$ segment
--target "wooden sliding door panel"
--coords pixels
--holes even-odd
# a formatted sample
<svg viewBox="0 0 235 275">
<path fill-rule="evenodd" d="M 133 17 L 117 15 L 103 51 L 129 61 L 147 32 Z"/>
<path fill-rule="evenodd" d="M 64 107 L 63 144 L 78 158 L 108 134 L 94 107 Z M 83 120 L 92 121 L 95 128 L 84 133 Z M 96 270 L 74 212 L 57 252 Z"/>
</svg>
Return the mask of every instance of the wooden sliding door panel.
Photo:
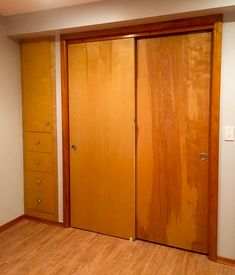
<svg viewBox="0 0 235 275">
<path fill-rule="evenodd" d="M 69 84 L 69 102 L 70 146 L 77 145 L 77 150 L 70 152 L 70 177 L 71 211 L 71 226 L 127 238 L 135 236 L 135 215 L 134 211 L 135 183 L 134 175 L 135 141 L 135 128 L 134 124 L 135 110 L 135 104 L 134 100 L 135 94 L 135 64 L 134 39 L 129 39 L 103 41 L 74 44 L 68 46 Z"/>
<path fill-rule="evenodd" d="M 137 145 L 137 237 L 143 239 L 174 246 L 206 253 L 208 249 L 208 160 L 200 160 L 205 156 L 200 153 L 208 154 L 210 91 L 211 52 L 211 32 L 167 36 L 137 40 L 137 76 L 138 80 L 137 87 L 137 122 L 138 126 Z"/>
</svg>

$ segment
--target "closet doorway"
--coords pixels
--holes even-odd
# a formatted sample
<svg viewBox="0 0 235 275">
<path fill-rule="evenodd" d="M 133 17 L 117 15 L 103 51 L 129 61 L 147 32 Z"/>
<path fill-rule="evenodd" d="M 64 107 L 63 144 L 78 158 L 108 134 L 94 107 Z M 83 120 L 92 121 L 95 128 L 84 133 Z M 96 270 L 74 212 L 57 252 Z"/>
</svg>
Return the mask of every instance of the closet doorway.
<svg viewBox="0 0 235 275">
<path fill-rule="evenodd" d="M 204 253 L 209 255 L 210 260 L 215 260 L 217 256 L 217 216 L 219 115 L 221 33 L 221 15 L 211 16 L 121 28 L 87 32 L 62 36 L 63 133 L 64 185 L 64 226 L 71 226 L 126 238 L 136 238 Z"/>
</svg>

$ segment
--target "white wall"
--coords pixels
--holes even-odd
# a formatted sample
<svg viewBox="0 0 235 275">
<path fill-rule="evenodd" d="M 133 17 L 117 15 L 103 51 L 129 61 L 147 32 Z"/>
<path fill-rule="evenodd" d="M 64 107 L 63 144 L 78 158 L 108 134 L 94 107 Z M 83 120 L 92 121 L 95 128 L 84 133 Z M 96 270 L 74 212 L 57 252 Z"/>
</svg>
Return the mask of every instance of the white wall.
<svg viewBox="0 0 235 275">
<path fill-rule="evenodd" d="M 152 17 L 157 18 L 164 16 L 174 15 L 176 17 L 182 17 L 186 13 L 191 12 L 192 14 L 200 12 L 200 14 L 205 13 L 217 13 L 222 12 L 231 6 L 235 7 L 235 0 L 199 0 L 195 1 L 183 0 L 126 0 L 107 0 L 99 2 L 52 10 L 40 12 L 31 13 L 23 15 L 17 15 L 8 17 L 8 35 L 18 35 L 41 32 L 63 30 L 63 29 L 87 27 L 102 24 L 133 20 L 141 18 L 148 18 Z"/>
<path fill-rule="evenodd" d="M 23 155 L 22 150 L 22 119 L 20 85 L 20 65 L 19 44 L 5 37 L 5 26 L 3 18 L 0 17 L 0 127 L 1 131 L 0 136 L 0 225 L 4 224 L 23 214 L 23 163 L 22 159 Z"/>
<path fill-rule="evenodd" d="M 63 222 L 63 165 L 62 144 L 62 108 L 61 81 L 61 65 L 60 44 L 60 35 L 57 35 L 56 38 L 56 48 L 55 46 L 56 52 L 56 100 L 57 122 L 57 156 L 58 162 L 57 160 L 58 166 L 58 217 L 60 222 Z"/>
<path fill-rule="evenodd" d="M 218 243 L 218 254 L 221 256 L 235 259 L 235 142 L 228 142 L 224 141 L 224 126 L 235 126 L 235 22 L 225 23 L 223 27 L 222 61 L 222 71 L 221 94 L 221 119 L 220 142 L 220 168 L 219 191 L 219 220 Z"/>
</svg>

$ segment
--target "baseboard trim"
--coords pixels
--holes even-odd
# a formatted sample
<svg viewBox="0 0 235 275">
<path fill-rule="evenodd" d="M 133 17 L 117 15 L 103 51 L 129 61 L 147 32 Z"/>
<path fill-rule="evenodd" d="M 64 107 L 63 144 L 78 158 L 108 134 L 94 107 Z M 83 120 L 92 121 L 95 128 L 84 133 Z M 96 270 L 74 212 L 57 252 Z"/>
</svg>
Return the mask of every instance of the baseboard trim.
<svg viewBox="0 0 235 275">
<path fill-rule="evenodd" d="M 30 220 L 34 220 L 42 223 L 51 224 L 59 226 L 64 226 L 64 224 L 62 222 L 56 221 L 47 220 L 36 217 L 25 215 L 24 216 L 25 218 Z"/>
<path fill-rule="evenodd" d="M 10 221 L 5 224 L 1 225 L 0 228 L 0 233 L 11 227 L 19 222 L 24 219 L 24 215 L 22 215 L 18 217 L 13 220 Z"/>
<path fill-rule="evenodd" d="M 220 263 L 228 265 L 235 266 L 235 259 L 231 259 L 217 256 L 219 257 L 217 257 L 217 262 Z"/>
</svg>

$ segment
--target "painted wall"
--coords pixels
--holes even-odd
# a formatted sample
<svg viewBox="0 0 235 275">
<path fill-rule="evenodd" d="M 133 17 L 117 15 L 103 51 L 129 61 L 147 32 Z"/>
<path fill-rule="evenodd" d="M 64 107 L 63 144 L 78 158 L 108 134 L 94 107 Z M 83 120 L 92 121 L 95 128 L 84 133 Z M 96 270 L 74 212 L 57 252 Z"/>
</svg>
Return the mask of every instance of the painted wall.
<svg viewBox="0 0 235 275">
<path fill-rule="evenodd" d="M 21 119 L 22 115 L 21 106 L 20 79 L 20 62 L 19 45 L 5 36 L 5 24 L 3 18 L 0 17 L 0 127 L 1 131 L 0 138 L 0 225 L 4 224 L 23 214 L 23 163 L 22 159 L 23 155 L 22 150 L 22 123 Z"/>
<path fill-rule="evenodd" d="M 58 174 L 58 217 L 60 222 L 63 222 L 63 163 L 62 142 L 62 109 L 61 102 L 62 104 L 61 85 L 61 65 L 60 44 L 60 35 L 57 35 L 56 38 L 56 48 L 55 46 L 56 52 L 56 97 L 57 127 L 57 152 Z"/>
<path fill-rule="evenodd" d="M 220 126 L 221 124 L 220 135 L 220 168 L 219 191 L 219 214 L 218 249 L 218 254 L 221 256 L 235 259 L 235 142 L 228 142 L 224 141 L 224 126 L 235 126 L 235 22 L 225 23 L 223 27 L 222 61 L 222 70 L 221 93 L 221 119 Z"/>
<path fill-rule="evenodd" d="M 221 12 L 232 6 L 235 7 L 235 0 L 199 0 L 195 1 L 181 0 L 127 0 L 107 0 L 98 2 L 58 9 L 41 12 L 29 13 L 30 14 L 12 16 L 7 18 L 8 22 L 8 35 L 20 35 L 24 34 L 60 30 L 72 28 L 86 27 L 102 24 L 112 23 L 137 19 L 142 18 L 156 17 L 177 15 L 182 17 L 184 13 L 190 12 L 192 13 L 200 11 L 200 14 L 205 13 L 216 13 Z"/>
</svg>

